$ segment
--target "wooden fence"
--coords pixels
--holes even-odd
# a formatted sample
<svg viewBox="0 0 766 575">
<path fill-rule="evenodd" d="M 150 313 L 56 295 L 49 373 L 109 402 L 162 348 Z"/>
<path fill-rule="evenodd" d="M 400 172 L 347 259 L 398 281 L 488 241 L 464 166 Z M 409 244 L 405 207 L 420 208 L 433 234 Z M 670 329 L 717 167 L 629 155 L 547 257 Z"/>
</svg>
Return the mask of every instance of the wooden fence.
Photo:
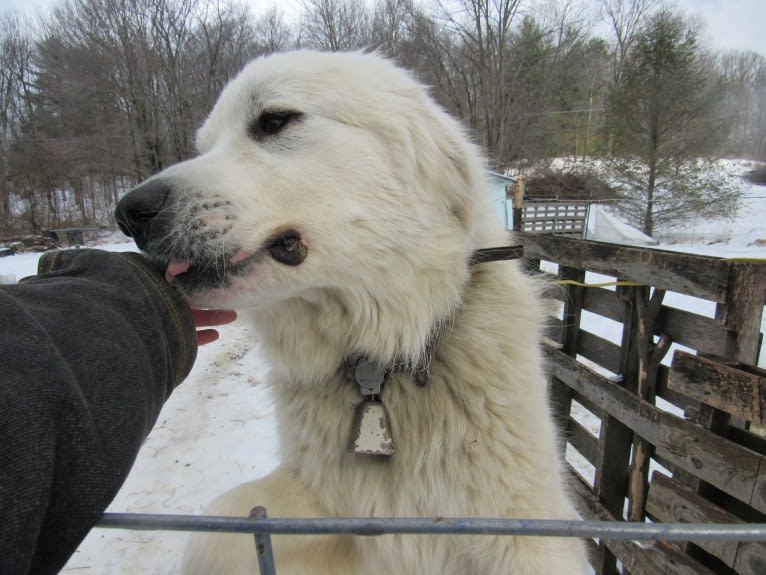
<svg viewBox="0 0 766 575">
<path fill-rule="evenodd" d="M 557 266 L 555 294 L 564 309 L 549 325 L 550 390 L 556 416 L 565 433 L 567 454 L 587 461 L 594 471 L 588 477 L 572 469 L 579 513 L 586 519 L 668 522 L 766 522 L 766 438 L 755 429 L 766 422 L 766 371 L 756 368 L 761 341 L 761 322 L 766 296 L 766 262 L 737 261 L 534 234 L 520 234 L 531 267 L 548 273 Z M 677 544 L 602 540 L 590 542 L 592 564 L 597 574 L 766 574 L 766 543 L 708 542 Z M 663 300 L 672 292 L 704 300 L 712 311 L 707 317 L 669 305 Z M 592 287 L 594 272 L 620 281 L 618 286 Z M 613 336 L 588 331 L 588 323 L 613 325 Z M 591 321 L 596 316 L 609 320 Z"/>
</svg>

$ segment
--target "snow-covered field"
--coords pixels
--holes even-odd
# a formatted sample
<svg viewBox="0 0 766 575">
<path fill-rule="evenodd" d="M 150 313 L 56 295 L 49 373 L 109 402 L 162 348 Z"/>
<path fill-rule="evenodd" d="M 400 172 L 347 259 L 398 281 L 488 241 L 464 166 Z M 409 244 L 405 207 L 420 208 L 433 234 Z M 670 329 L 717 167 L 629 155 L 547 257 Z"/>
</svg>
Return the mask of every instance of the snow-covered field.
<svg viewBox="0 0 766 575">
<path fill-rule="evenodd" d="M 266 474 L 278 464 L 276 431 L 272 415 L 272 401 L 262 379 L 267 369 L 243 322 L 220 328 L 222 337 L 219 341 L 200 349 L 197 362 L 189 378 L 176 390 L 163 409 L 157 424 L 144 445 L 128 479 L 109 509 L 116 512 L 166 513 L 199 513 L 207 502 L 230 487 Z M 69 574 L 167 574 L 176 572 L 186 536 L 182 533 L 94 529 L 70 560 L 63 572 Z M 723 257 L 766 257 L 766 188 L 745 184 L 745 198 L 735 221 L 700 221 L 662 236 L 658 248 Z M 0 276 L 23 277 L 35 273 L 38 254 L 24 254 L 0 259 Z M 712 307 L 692 298 L 669 294 L 666 303 L 702 314 L 712 315 Z M 620 336 L 612 322 L 591 316 L 585 319 L 589 330 L 611 339 Z M 730 162 L 722 166 L 735 179 L 746 167 L 742 163 Z M 135 249 L 128 241 L 99 245 L 104 249 L 125 251 Z M 587 464 L 580 471 L 588 476 Z M 762 349 L 762 365 L 766 354 Z"/>
</svg>

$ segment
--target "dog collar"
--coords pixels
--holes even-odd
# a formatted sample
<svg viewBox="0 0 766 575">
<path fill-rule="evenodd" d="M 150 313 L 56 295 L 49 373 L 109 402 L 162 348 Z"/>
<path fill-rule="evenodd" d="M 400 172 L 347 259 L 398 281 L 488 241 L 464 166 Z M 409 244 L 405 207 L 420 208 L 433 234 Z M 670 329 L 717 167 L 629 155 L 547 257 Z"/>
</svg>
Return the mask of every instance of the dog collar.
<svg viewBox="0 0 766 575">
<path fill-rule="evenodd" d="M 523 245 L 516 245 L 514 246 L 504 246 L 478 249 L 474 251 L 469 261 L 470 266 L 489 262 L 506 260 L 519 259 L 523 257 L 524 253 Z"/>
<path fill-rule="evenodd" d="M 358 385 L 363 401 L 357 406 L 352 424 L 351 436 L 348 446 L 350 452 L 367 455 L 389 457 L 395 453 L 394 443 L 387 411 L 380 398 L 383 386 L 388 376 L 396 367 L 378 364 L 364 356 L 356 356 L 345 361 L 345 370 L 347 378 L 353 381 Z M 476 250 L 469 260 L 470 266 L 489 262 L 523 258 L 523 246 L 503 246 Z M 412 370 L 413 379 L 418 387 L 426 384 L 428 376 L 428 367 L 420 366 Z"/>
</svg>

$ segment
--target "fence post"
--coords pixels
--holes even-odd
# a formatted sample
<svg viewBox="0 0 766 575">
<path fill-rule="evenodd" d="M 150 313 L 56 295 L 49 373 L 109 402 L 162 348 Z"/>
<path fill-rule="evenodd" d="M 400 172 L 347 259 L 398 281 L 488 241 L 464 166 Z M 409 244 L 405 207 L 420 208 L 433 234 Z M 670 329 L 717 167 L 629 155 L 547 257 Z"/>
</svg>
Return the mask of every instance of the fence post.
<svg viewBox="0 0 766 575">
<path fill-rule="evenodd" d="M 524 180 L 520 176 L 514 188 L 513 210 L 513 225 L 512 227 L 514 231 L 522 231 L 522 217 L 524 193 Z"/>
<path fill-rule="evenodd" d="M 254 535 L 260 575 L 276 575 L 276 573 L 270 533 L 255 533 Z M 249 515 L 249 519 L 263 519 L 267 518 L 267 513 L 265 507 L 261 506 L 257 506 L 252 509 Z"/>
<path fill-rule="evenodd" d="M 598 455 L 593 492 L 599 502 L 613 517 L 621 519 L 629 486 L 629 473 L 628 469 L 633 441 L 633 431 L 611 414 L 606 413 L 602 417 L 598 448 Z M 623 304 L 623 329 L 621 347 L 620 370 L 623 380 L 617 384 L 633 392 L 637 391 L 638 368 L 637 333 L 638 316 L 635 293 L 638 288 L 632 287 L 618 287 L 615 295 Z M 617 558 L 602 539 L 598 545 L 594 567 L 597 575 L 616 575 L 621 572 L 617 567 Z"/>
<path fill-rule="evenodd" d="M 653 340 L 657 319 L 661 311 L 665 290 L 655 288 L 650 300 L 648 286 L 634 290 L 637 321 L 635 337 L 638 361 L 637 395 L 643 400 L 653 404 L 655 403 L 658 372 L 661 361 L 668 351 L 672 342 L 667 336 L 662 335 L 656 344 Z M 645 520 L 645 509 L 649 486 L 649 470 L 650 460 L 654 453 L 654 446 L 648 441 L 634 433 L 632 458 L 629 468 L 630 475 L 627 520 L 640 522 Z"/>
<path fill-rule="evenodd" d="M 581 313 L 584 294 L 584 288 L 577 285 L 569 285 L 564 292 L 564 306 L 561 332 L 558 341 L 562 346 L 562 352 L 572 357 L 576 357 L 578 352 Z M 556 378 L 550 377 L 550 391 L 551 405 L 561 436 L 564 440 L 562 447 L 562 458 L 565 453 L 567 440 L 566 436 L 573 395 L 571 388 Z M 565 266 L 559 266 L 558 276 L 560 280 L 571 280 L 581 283 L 585 281 L 585 271 Z"/>
</svg>

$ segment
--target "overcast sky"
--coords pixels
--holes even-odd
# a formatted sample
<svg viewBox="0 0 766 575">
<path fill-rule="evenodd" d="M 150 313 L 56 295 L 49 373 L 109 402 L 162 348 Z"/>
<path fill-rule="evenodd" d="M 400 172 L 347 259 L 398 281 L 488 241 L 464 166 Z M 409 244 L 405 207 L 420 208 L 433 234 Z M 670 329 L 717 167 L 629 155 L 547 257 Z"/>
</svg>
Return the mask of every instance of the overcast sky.
<svg viewBox="0 0 766 575">
<path fill-rule="evenodd" d="M 685 13 L 700 15 L 706 27 L 707 39 L 713 49 L 724 51 L 733 50 L 753 50 L 766 56 L 766 0 L 669 0 Z M 0 0 L 0 14 L 12 8 L 19 10 L 33 10 L 56 4 L 63 0 Z M 249 0 L 253 4 L 272 4 L 275 0 Z M 597 0 L 587 0 L 595 4 Z"/>
<path fill-rule="evenodd" d="M 704 21 L 708 38 L 713 48 L 724 51 L 731 50 L 752 50 L 766 56 L 766 1 L 762 0 L 676 0 L 676 6 L 690 14 L 699 14 Z"/>
</svg>

